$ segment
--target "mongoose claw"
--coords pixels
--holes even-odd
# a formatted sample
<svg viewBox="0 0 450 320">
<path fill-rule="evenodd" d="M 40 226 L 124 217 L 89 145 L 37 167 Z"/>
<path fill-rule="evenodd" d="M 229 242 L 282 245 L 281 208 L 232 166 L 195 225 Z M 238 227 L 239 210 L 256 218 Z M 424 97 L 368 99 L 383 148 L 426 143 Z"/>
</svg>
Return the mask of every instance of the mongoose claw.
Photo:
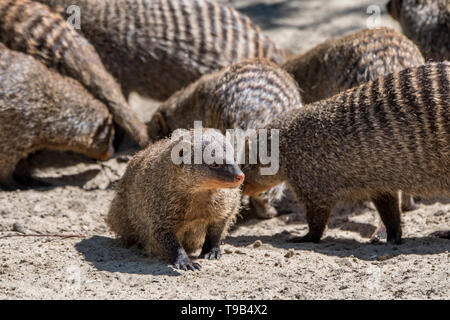
<svg viewBox="0 0 450 320">
<path fill-rule="evenodd" d="M 321 239 L 314 236 L 313 236 L 308 233 L 307 235 L 300 237 L 295 237 L 287 240 L 287 242 L 292 243 L 302 243 L 309 242 L 318 243 L 320 240 Z"/>
<path fill-rule="evenodd" d="M 219 247 L 214 247 L 216 248 L 212 248 L 209 252 L 203 253 L 203 251 L 200 255 L 200 259 L 201 258 L 212 260 L 215 259 L 219 260 L 221 257 L 221 251 Z"/>
<path fill-rule="evenodd" d="M 183 257 L 175 262 L 174 266 L 177 270 L 178 269 L 186 271 L 190 270 L 191 271 L 201 270 L 201 265 L 197 263 L 193 262 L 188 258 L 187 257 Z"/>
</svg>

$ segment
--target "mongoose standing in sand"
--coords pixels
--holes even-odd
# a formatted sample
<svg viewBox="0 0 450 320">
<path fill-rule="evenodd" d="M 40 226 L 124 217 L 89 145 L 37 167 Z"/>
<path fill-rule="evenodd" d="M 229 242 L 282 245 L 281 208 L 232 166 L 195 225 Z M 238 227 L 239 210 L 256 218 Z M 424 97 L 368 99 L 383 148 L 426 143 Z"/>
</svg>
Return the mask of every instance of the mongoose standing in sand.
<svg viewBox="0 0 450 320">
<path fill-rule="evenodd" d="M 105 160 L 113 154 L 112 142 L 114 131 L 111 115 L 105 105 L 93 98 L 85 88 L 72 78 L 65 77 L 47 67 L 32 57 L 9 49 L 0 43 L 0 185 L 7 186 L 13 184 L 13 173 L 18 162 L 37 150 L 46 149 L 69 150 L 81 153 L 96 159 Z"/>
<path fill-rule="evenodd" d="M 165 139 L 157 142 L 137 154 L 130 160 L 125 173 L 118 185 L 107 219 L 107 223 L 111 229 L 125 245 L 137 244 L 142 246 L 149 252 L 170 261 L 178 269 L 191 270 L 200 269 L 200 264 L 191 261 L 187 254 L 201 248 L 201 257 L 209 259 L 220 258 L 220 242 L 233 222 L 239 209 L 241 196 L 239 187 L 244 179 L 244 175 L 235 162 L 226 152 L 228 147 L 233 155 L 233 146 L 225 141 L 225 137 L 218 131 L 210 129 L 199 133 L 192 139 L 187 140 L 173 139 Z M 196 150 L 195 139 L 199 139 L 202 153 L 216 142 L 215 152 L 216 160 L 208 164 L 204 159 L 198 164 L 192 164 Z M 174 156 L 184 157 L 184 161 L 174 162 Z"/>
<path fill-rule="evenodd" d="M 427 60 L 441 61 L 450 60 L 450 1 L 446 0 L 390 0 L 386 6 L 390 15 L 399 22 L 405 35 L 416 43 L 419 47 L 422 53 Z"/>
<path fill-rule="evenodd" d="M 329 98 L 287 113 L 272 122 L 266 129 L 279 129 L 279 140 L 280 169 L 277 175 L 259 175 L 260 164 L 246 171 L 246 178 L 253 183 L 246 183 L 243 192 L 252 196 L 285 180 L 297 195 L 298 201 L 305 204 L 309 231 L 305 237 L 294 238 L 292 242 L 319 241 L 325 229 L 331 211 L 337 202 L 372 199 L 387 230 L 387 241 L 397 243 L 401 241 L 400 209 L 396 197 L 397 190 L 424 197 L 450 195 L 450 62 L 424 64 L 419 67 L 409 68 L 377 79 Z"/>
<path fill-rule="evenodd" d="M 338 93 L 379 77 L 411 67 L 419 66 L 425 63 L 424 58 L 415 44 L 403 35 L 392 29 L 386 28 L 378 28 L 374 29 L 366 29 L 343 37 L 330 39 L 310 50 L 291 59 L 283 65 L 283 68 L 291 74 L 300 86 L 303 103 L 312 103 L 332 96 Z M 402 208 L 406 211 L 416 208 L 413 197 L 402 194 Z"/>
<path fill-rule="evenodd" d="M 0 0 L 0 40 L 9 48 L 32 55 L 48 66 L 53 67 L 64 74 L 74 78 L 82 84 L 98 99 L 108 106 L 116 122 L 137 142 L 144 147 L 148 142 L 146 127 L 136 116 L 125 100 L 118 85 L 113 78 L 105 69 L 100 58 L 91 44 L 74 30 L 61 16 L 52 12 L 46 5 L 26 0 Z"/>
<path fill-rule="evenodd" d="M 175 94 L 159 107 L 152 119 L 148 124 L 150 138 L 155 140 L 168 135 L 177 128 L 194 128 L 194 121 L 202 121 L 202 126 L 220 129 L 224 134 L 227 129 L 240 129 L 244 131 L 248 129 L 257 129 L 265 127 L 271 120 L 292 109 L 301 108 L 302 104 L 298 88 L 295 82 L 286 72 L 276 65 L 270 62 L 262 60 L 247 60 L 235 64 L 221 71 L 204 76 L 191 85 Z M 262 196 L 253 195 L 250 201 L 258 217 L 267 218 L 274 216 L 277 212 L 271 205 L 282 197 L 283 185 Z"/>
<path fill-rule="evenodd" d="M 286 60 L 286 53 L 280 49 L 254 25 L 248 17 L 231 8 L 223 6 L 211 0 L 39 0 L 69 18 L 73 13 L 68 8 L 73 5 L 79 6 L 81 13 L 81 33 L 95 46 L 107 69 L 114 75 L 121 85 L 126 96 L 132 91 L 157 100 L 165 100 L 178 90 L 183 88 L 205 74 L 219 70 L 235 62 L 248 58 L 265 58 L 280 64 Z"/>
</svg>

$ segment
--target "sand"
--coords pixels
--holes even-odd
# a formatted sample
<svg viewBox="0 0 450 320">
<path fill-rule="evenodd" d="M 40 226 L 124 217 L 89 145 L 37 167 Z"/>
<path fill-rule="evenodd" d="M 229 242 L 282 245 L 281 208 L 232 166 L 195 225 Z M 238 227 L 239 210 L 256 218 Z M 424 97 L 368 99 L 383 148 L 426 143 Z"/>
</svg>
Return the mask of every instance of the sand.
<svg viewBox="0 0 450 320">
<path fill-rule="evenodd" d="M 199 261 L 203 267 L 201 272 L 178 271 L 137 249 L 122 248 L 107 229 L 104 220 L 114 194 L 113 187 L 126 167 L 122 154 L 131 154 L 135 149 L 125 144 L 116 157 L 106 162 L 96 162 L 72 153 L 41 152 L 31 157 L 26 163 L 36 176 L 53 183 L 56 187 L 6 192 L 0 191 L 0 299 L 291 299 L 450 299 L 450 241 L 429 236 L 432 232 L 450 228 L 450 200 L 419 202 L 419 209 L 403 214 L 404 240 L 402 245 L 369 244 L 369 237 L 378 224 L 379 219 L 372 205 L 354 205 L 335 210 L 321 244 L 290 244 L 285 241 L 291 237 L 304 234 L 307 229 L 304 213 L 299 212 L 268 220 L 249 220 L 235 227 L 222 246 L 224 253 L 220 261 Z M 387 1 L 346 1 L 342 0 L 304 1 L 273 1 L 244 0 L 221 2 L 235 7 L 252 18 L 279 45 L 294 52 L 301 52 L 332 36 L 338 36 L 364 28 L 374 21 L 366 13 L 368 7 L 375 4 L 381 9 L 380 24 L 398 29 L 399 25 L 387 16 L 383 5 Z M 143 118 L 148 118 L 156 104 L 131 96 L 131 102 Z M 49 237 L 3 237 L 20 234 L 13 231 L 14 226 L 31 234 L 77 235 L 71 238 Z"/>
</svg>

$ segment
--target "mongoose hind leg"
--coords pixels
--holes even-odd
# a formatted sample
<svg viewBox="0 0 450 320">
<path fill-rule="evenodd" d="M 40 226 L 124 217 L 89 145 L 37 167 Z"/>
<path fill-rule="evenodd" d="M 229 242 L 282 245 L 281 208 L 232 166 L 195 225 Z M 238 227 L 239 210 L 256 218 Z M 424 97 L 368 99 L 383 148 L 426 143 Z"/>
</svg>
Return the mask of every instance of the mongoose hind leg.
<svg viewBox="0 0 450 320">
<path fill-rule="evenodd" d="M 220 259 L 221 255 L 220 245 L 220 241 L 223 233 L 226 227 L 226 220 L 219 223 L 213 224 L 208 226 L 206 234 L 204 243 L 199 258 L 210 259 L 208 260 L 216 259 Z"/>
<path fill-rule="evenodd" d="M 259 219 L 269 219 L 274 217 L 277 216 L 277 210 L 272 206 L 264 199 L 256 196 L 251 196 L 250 199 L 251 206 L 252 206 L 256 215 Z"/>
<path fill-rule="evenodd" d="M 300 237 L 296 237 L 287 241 L 294 243 L 311 242 L 318 243 L 320 240 L 326 227 L 332 209 L 328 206 L 319 206 L 312 204 L 306 204 L 306 218 L 308 223 L 309 229 L 308 233 L 304 236 Z"/>
<path fill-rule="evenodd" d="M 385 194 L 380 194 L 372 198 L 374 204 L 380 215 L 382 221 L 386 228 L 387 241 L 392 243 L 399 244 L 401 241 L 402 232 L 401 227 L 401 215 L 399 198 L 397 194 L 393 194 L 383 193 Z"/>
<path fill-rule="evenodd" d="M 162 253 L 168 257 L 173 264 L 176 269 L 181 269 L 186 271 L 191 270 L 193 271 L 201 269 L 201 265 L 197 263 L 191 261 L 186 252 L 182 247 L 179 241 L 176 237 L 172 232 L 159 231 L 157 234 L 157 238 L 158 244 Z"/>
</svg>

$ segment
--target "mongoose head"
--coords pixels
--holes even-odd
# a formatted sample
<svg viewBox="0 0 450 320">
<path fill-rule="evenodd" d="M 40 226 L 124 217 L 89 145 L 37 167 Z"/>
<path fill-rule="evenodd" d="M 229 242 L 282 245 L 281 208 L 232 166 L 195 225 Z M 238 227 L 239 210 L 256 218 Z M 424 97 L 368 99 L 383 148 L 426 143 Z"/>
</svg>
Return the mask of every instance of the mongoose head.
<svg viewBox="0 0 450 320">
<path fill-rule="evenodd" d="M 391 17 L 399 21 L 401 9 L 403 0 L 390 0 L 387 4 L 387 10 Z"/>
<path fill-rule="evenodd" d="M 175 141 L 171 150 L 171 158 L 172 162 L 177 168 L 181 174 L 179 175 L 184 180 L 185 184 L 193 185 L 196 191 L 239 187 L 244 181 L 244 175 L 234 158 L 234 149 L 231 144 L 222 133 L 214 129 L 206 129 L 198 132 L 183 130 L 187 134 L 183 134 L 181 138 L 175 137 L 179 131 L 175 131 L 171 139 Z"/>
</svg>

